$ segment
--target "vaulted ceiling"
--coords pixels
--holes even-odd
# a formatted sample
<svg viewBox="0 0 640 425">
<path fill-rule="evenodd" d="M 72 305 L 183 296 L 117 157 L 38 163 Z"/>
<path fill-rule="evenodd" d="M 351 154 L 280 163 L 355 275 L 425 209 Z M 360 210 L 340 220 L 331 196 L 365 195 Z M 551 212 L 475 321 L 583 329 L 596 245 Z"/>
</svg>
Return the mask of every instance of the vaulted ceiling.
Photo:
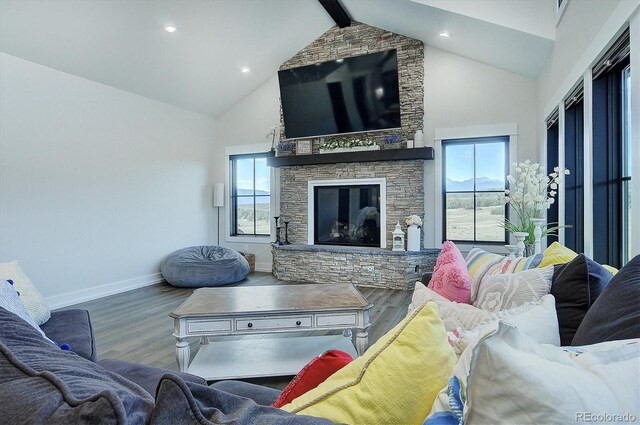
<svg viewBox="0 0 640 425">
<path fill-rule="evenodd" d="M 91 80 L 214 117 L 219 116 L 274 75 L 281 64 L 335 24 L 317 0 L 56 0 L 0 0 L 0 51 Z M 553 44 L 554 0 L 484 0 L 487 7 L 478 8 L 475 0 L 341 0 L 353 20 L 419 39 L 432 46 L 526 76 L 535 78 Z M 170 34 L 163 29 L 169 23 L 178 29 Z M 452 35 L 447 39 L 438 36 L 444 29 Z M 250 72 L 242 74 L 241 67 L 250 67 Z M 526 24 L 533 18 L 537 25 Z"/>
</svg>

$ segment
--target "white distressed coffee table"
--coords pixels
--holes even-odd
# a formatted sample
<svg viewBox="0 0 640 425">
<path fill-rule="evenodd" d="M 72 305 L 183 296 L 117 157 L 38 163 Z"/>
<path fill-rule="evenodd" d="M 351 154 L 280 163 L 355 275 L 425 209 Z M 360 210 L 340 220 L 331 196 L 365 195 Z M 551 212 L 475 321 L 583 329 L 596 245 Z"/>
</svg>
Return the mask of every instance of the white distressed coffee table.
<svg viewBox="0 0 640 425">
<path fill-rule="evenodd" d="M 174 336 L 176 340 L 176 356 L 179 370 L 197 375 L 209 380 L 235 379 L 240 378 L 294 375 L 314 357 L 329 349 L 340 349 L 355 356 L 363 354 L 368 345 L 369 311 L 372 307 L 354 286 L 347 284 L 299 284 L 295 285 L 249 286 L 198 289 L 170 315 L 174 320 Z M 188 338 L 200 337 L 200 346 L 191 364 Z M 300 332 L 342 330 L 342 335 L 315 336 L 300 336 Z M 217 338 L 210 342 L 209 337 L 247 336 L 257 334 L 257 338 Z M 356 330 L 355 349 L 351 339 L 351 329 Z"/>
</svg>

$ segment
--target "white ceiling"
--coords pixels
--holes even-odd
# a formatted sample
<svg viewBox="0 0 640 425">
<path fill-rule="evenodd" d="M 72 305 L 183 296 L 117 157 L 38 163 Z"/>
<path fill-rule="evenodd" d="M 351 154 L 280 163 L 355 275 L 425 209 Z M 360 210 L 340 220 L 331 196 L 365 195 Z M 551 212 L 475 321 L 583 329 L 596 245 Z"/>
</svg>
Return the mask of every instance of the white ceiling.
<svg viewBox="0 0 640 425">
<path fill-rule="evenodd" d="M 274 75 L 281 64 L 335 24 L 316 0 L 29 0 L 0 0 L 0 51 L 82 77 L 214 117 L 219 116 Z M 485 21 L 480 13 L 452 11 L 433 0 L 341 0 L 344 6 L 354 20 L 419 39 L 432 46 L 530 77 L 536 77 L 554 41 L 520 25 L 507 26 Z M 162 27 L 172 23 L 179 29 L 170 35 Z M 444 29 L 451 33 L 451 39 L 441 39 L 437 34 Z M 249 74 L 240 73 L 243 65 L 252 68 Z M 542 5 L 555 0 L 534 0 Z"/>
</svg>

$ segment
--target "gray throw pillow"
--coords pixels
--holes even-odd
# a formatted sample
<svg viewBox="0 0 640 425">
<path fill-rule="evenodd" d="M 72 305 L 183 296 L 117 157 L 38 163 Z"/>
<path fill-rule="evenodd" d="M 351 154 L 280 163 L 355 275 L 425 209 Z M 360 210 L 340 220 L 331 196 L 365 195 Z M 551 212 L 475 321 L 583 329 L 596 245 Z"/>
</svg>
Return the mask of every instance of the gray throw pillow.
<svg viewBox="0 0 640 425">
<path fill-rule="evenodd" d="M 155 402 L 151 395 L 133 383 L 72 352 L 62 350 L 47 341 L 29 324 L 6 309 L 0 308 L 0 393 L 0 418 L 14 424 L 80 424 L 84 423 L 147 424 Z"/>
</svg>

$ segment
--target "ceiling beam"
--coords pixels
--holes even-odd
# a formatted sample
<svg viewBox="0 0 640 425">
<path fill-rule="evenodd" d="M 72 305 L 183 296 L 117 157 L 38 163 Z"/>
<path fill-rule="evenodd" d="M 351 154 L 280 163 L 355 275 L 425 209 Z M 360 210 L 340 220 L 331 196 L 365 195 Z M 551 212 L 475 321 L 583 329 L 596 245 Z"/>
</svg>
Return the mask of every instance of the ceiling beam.
<svg viewBox="0 0 640 425">
<path fill-rule="evenodd" d="M 343 7 L 339 2 L 339 0 L 318 0 L 320 3 L 340 28 L 344 28 L 351 25 L 351 19 L 346 11 Z"/>
</svg>

